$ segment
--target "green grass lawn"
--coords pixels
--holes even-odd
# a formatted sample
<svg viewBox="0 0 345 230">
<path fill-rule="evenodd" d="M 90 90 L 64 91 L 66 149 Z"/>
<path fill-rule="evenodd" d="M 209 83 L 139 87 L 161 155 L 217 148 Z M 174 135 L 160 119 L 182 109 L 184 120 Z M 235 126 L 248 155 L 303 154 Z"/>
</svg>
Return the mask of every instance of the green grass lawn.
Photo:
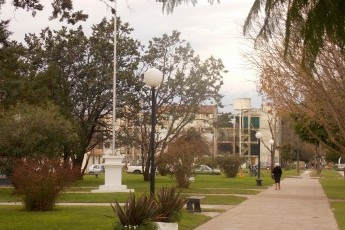
<svg viewBox="0 0 345 230">
<path fill-rule="evenodd" d="M 195 175 L 195 181 L 191 184 L 190 188 L 183 190 L 186 192 L 195 193 L 195 191 L 199 193 L 200 189 L 204 189 L 205 193 L 209 189 L 224 188 L 237 190 L 240 189 L 257 189 L 256 180 L 257 177 L 250 177 L 248 173 L 244 173 L 244 177 L 228 178 L 223 175 Z M 149 182 L 143 180 L 143 176 L 139 174 L 129 174 L 123 173 L 123 182 L 121 182 L 129 187 L 127 188 L 135 189 L 135 191 L 142 192 L 149 190 Z M 71 190 L 78 191 L 84 191 L 91 190 L 96 188 L 100 185 L 104 184 L 104 175 L 99 175 L 97 179 L 94 175 L 85 175 L 83 180 L 79 181 L 76 185 L 76 188 L 71 188 Z M 157 188 L 165 186 L 171 186 L 175 185 L 175 181 L 173 177 L 169 176 L 164 176 L 156 175 L 155 180 L 156 189 Z M 270 172 L 267 170 L 261 170 L 262 172 L 261 179 L 263 179 L 263 186 L 270 186 L 274 183 L 270 176 Z M 284 171 L 284 175 L 288 175 L 295 174 L 295 171 L 290 170 L 288 171 Z"/>
<path fill-rule="evenodd" d="M 268 170 L 262 170 L 263 187 L 258 187 L 256 184 L 256 177 L 251 177 L 245 172 L 243 177 L 228 178 L 223 175 L 197 175 L 195 178 L 195 182 L 191 184 L 190 188 L 181 190 L 187 195 L 205 194 L 206 198 L 202 202 L 206 204 L 208 203 L 217 204 L 233 204 L 235 200 L 243 200 L 231 195 L 254 195 L 261 191 L 260 190 L 272 185 L 273 181 Z M 74 186 L 69 189 L 59 197 L 58 202 L 70 202 L 74 203 L 83 202 L 90 203 L 94 202 L 99 203 L 111 203 L 116 201 L 123 202 L 127 201 L 128 193 L 107 193 L 101 194 L 95 193 L 91 193 L 91 190 L 95 189 L 104 184 L 104 175 L 99 175 L 97 179 L 94 175 L 85 175 L 83 180 L 78 181 Z M 127 185 L 129 188 L 134 189 L 136 193 L 140 194 L 149 191 L 150 182 L 144 181 L 142 175 L 125 174 L 123 176 L 123 184 Z M 20 201 L 19 197 L 11 196 L 12 188 L 0 187 L 0 202 L 9 202 Z M 173 178 L 169 176 L 156 176 L 156 191 L 158 191 L 160 187 L 167 186 L 174 186 L 175 182 Z M 284 171 L 283 175 L 288 176 L 297 174 L 295 170 L 291 170 L 287 171 Z M 220 194 L 227 195 L 229 196 L 220 196 L 216 199 L 211 197 L 215 194 Z"/>
<path fill-rule="evenodd" d="M 116 200 L 123 202 L 127 201 L 128 193 L 91 193 L 91 189 L 97 189 L 99 185 L 104 185 L 104 175 L 101 175 L 97 178 L 91 175 L 86 175 L 83 180 L 79 181 L 59 197 L 58 202 L 77 202 L 86 203 L 90 202 L 109 203 L 109 205 L 103 207 L 93 206 L 57 206 L 54 211 L 46 212 L 29 212 L 23 211 L 23 206 L 0 206 L 0 229 L 9 230 L 21 230 L 34 229 L 38 230 L 71 229 L 75 230 L 82 229 L 111 229 L 115 221 L 113 212 L 110 206 Z M 243 177 L 232 178 L 228 178 L 223 175 L 216 176 L 210 175 L 197 175 L 190 188 L 181 190 L 184 194 L 189 195 L 203 194 L 206 197 L 202 199 L 201 204 L 237 205 L 247 199 L 234 194 L 252 195 L 256 194 L 261 190 L 273 184 L 273 181 L 270 176 L 270 172 L 266 170 L 262 170 L 263 187 L 256 186 L 256 177 L 251 177 L 245 172 Z M 192 213 L 188 213 L 184 209 L 182 219 L 179 225 L 179 230 L 191 230 L 210 219 L 208 216 Z M 144 192 L 148 192 L 150 183 L 143 180 L 143 176 L 139 175 L 123 174 L 123 184 L 125 184 L 139 194 Z M 20 201 L 20 199 L 11 195 L 13 188 L 7 187 L 0 187 L 0 202 L 9 202 Z M 175 182 L 173 178 L 169 176 L 156 176 L 156 192 L 160 187 L 167 186 L 174 186 Z M 295 175 L 293 171 L 284 171 L 284 176 Z"/>
<path fill-rule="evenodd" d="M 20 201 L 20 198 L 12 195 L 13 188 L 9 187 L 0 187 L 0 202 L 16 202 Z"/>
<path fill-rule="evenodd" d="M 84 230 L 88 229 L 97 230 L 108 230 L 112 229 L 115 222 L 115 217 L 110 205 L 107 207 L 101 207 L 61 206 L 57 206 L 54 211 L 46 212 L 29 212 L 23 211 L 22 207 L 18 206 L 0 206 L 0 229 L 3 230 L 33 230 L 31 229 L 40 230 Z M 182 214 L 182 219 L 179 223 L 179 230 L 191 230 L 210 219 L 210 217 L 199 214 L 194 214 L 183 211 Z"/>
<path fill-rule="evenodd" d="M 323 188 L 325 193 L 330 200 L 330 204 L 334 213 L 336 219 L 340 229 L 345 230 L 345 192 L 344 194 L 345 188 L 345 181 L 343 177 L 337 172 L 333 170 L 323 170 L 321 174 L 321 177 L 320 182 Z"/>
<path fill-rule="evenodd" d="M 238 204 L 246 198 L 234 196 L 234 194 L 255 195 L 260 191 L 256 189 L 262 189 L 266 187 L 256 187 L 255 177 L 247 177 L 227 178 L 224 176 L 198 175 L 195 182 L 187 189 L 183 189 L 182 191 L 186 196 L 198 194 L 204 194 L 205 198 L 201 202 L 205 204 Z M 104 176 L 101 175 L 97 178 L 94 176 L 87 175 L 83 180 L 77 182 L 75 186 L 69 189 L 58 197 L 58 202 L 85 203 L 114 203 L 115 201 L 124 202 L 128 199 L 128 193 L 92 193 L 91 190 L 96 189 L 104 183 Z M 143 181 L 142 175 L 135 175 L 123 174 L 123 183 L 129 187 L 134 189 L 136 194 L 140 194 L 149 190 L 149 182 Z M 18 197 L 11 196 L 12 188 L 0 188 L 0 202 L 6 202 L 21 201 Z M 158 191 L 161 186 L 174 186 L 174 180 L 169 176 L 156 176 L 156 191 Z M 272 179 L 267 177 L 270 184 L 272 184 Z M 214 194 L 223 194 L 223 196 L 217 196 Z"/>
<path fill-rule="evenodd" d="M 29 212 L 23 211 L 22 207 L 18 206 L 0 206 L 0 229 L 5 230 L 30 230 L 28 229 L 42 230 L 46 229 L 53 230 L 71 230 L 69 229 L 77 230 L 94 229 L 92 230 L 111 229 L 114 223 L 114 219 L 106 216 L 114 216 L 111 207 L 56 207 L 55 211 L 45 212 Z"/>
<path fill-rule="evenodd" d="M 337 172 L 332 170 L 323 170 L 321 174 L 321 177 L 320 182 L 323 187 L 326 194 L 329 199 L 334 199 L 345 200 L 345 192 L 344 194 L 345 188 L 345 181 L 343 177 Z"/>
</svg>

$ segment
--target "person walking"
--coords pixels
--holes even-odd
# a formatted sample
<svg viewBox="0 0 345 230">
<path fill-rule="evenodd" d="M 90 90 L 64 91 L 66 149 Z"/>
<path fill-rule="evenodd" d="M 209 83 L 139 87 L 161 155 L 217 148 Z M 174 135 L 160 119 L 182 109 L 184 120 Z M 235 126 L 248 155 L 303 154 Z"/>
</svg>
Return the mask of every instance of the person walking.
<svg viewBox="0 0 345 230">
<path fill-rule="evenodd" d="M 280 183 L 282 172 L 282 170 L 279 164 L 280 163 L 276 163 L 274 169 L 273 167 L 272 174 L 273 178 L 275 181 L 276 190 L 280 190 Z"/>
</svg>

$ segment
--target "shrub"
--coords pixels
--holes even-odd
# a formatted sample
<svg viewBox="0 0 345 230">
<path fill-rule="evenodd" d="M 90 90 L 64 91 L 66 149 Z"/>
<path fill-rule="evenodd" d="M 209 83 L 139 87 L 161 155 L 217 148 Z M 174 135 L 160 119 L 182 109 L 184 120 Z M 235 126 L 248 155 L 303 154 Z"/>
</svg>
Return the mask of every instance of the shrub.
<svg viewBox="0 0 345 230">
<path fill-rule="evenodd" d="M 156 157 L 156 162 L 157 170 L 162 176 L 171 175 L 172 173 L 171 167 L 172 168 L 169 164 L 169 160 L 167 154 L 161 154 Z"/>
<path fill-rule="evenodd" d="M 242 157 L 241 157 L 233 155 L 229 156 L 222 156 L 217 158 L 217 162 L 219 166 L 226 176 L 231 178 L 235 178 L 237 175 L 239 171 L 241 166 L 245 161 L 246 160 Z"/>
<path fill-rule="evenodd" d="M 118 218 L 118 222 L 115 226 L 114 230 L 127 230 L 131 229 L 146 230 L 156 230 L 157 226 L 153 222 L 175 222 L 179 220 L 181 216 L 180 211 L 186 203 L 186 199 L 180 192 L 176 192 L 175 188 L 162 188 L 156 196 L 152 196 L 145 193 L 141 195 L 138 199 L 135 198 L 135 194 L 131 193 L 126 203 L 122 206 L 116 201 L 114 205 L 112 203 L 111 205 L 115 214 L 116 214 Z"/>
<path fill-rule="evenodd" d="M 154 197 L 151 196 L 146 193 L 142 194 L 137 200 L 134 193 L 130 193 L 129 197 L 126 203 L 122 206 L 116 201 L 114 205 L 112 203 L 111 205 L 115 214 L 117 215 L 119 223 L 116 224 L 114 229 L 117 230 L 137 229 L 140 230 L 152 230 L 157 229 L 152 224 L 152 220 L 156 215 L 156 209 Z"/>
<path fill-rule="evenodd" d="M 169 144 L 167 152 L 163 153 L 165 155 L 169 165 L 171 167 L 173 175 L 175 178 L 177 183 L 177 187 L 184 188 L 188 188 L 190 184 L 189 178 L 193 175 L 193 167 L 196 160 L 197 159 L 204 155 L 209 155 L 209 147 L 208 143 L 204 137 L 198 132 L 193 129 L 191 129 L 186 132 L 182 134 Z"/>
<path fill-rule="evenodd" d="M 14 186 L 13 194 L 21 196 L 26 210 L 29 211 L 47 211 L 52 210 L 55 205 L 56 200 L 60 192 L 75 181 L 76 181 L 79 175 L 79 168 L 73 168 L 69 163 L 63 163 L 58 159 L 29 158 L 27 159 L 20 159 L 15 164 L 13 174 L 10 176 Z"/>
<path fill-rule="evenodd" d="M 180 192 L 176 192 L 176 189 L 172 187 L 172 188 L 163 187 L 156 196 L 155 199 L 155 204 L 157 208 L 157 212 L 156 210 L 157 215 L 156 220 L 162 222 L 174 222 L 179 221 L 181 216 L 180 217 L 181 212 L 180 211 L 184 206 L 186 202 L 186 198 Z"/>
</svg>

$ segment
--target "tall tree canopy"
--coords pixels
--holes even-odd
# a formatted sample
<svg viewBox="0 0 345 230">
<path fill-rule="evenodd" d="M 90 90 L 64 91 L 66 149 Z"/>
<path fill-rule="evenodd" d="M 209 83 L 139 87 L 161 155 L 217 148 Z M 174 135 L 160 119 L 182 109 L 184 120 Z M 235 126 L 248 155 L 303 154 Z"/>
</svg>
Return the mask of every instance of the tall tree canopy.
<svg viewBox="0 0 345 230">
<path fill-rule="evenodd" d="M 158 68 L 163 72 L 163 82 L 157 89 L 157 134 L 156 147 L 162 155 L 168 144 L 176 138 L 186 126 L 194 120 L 200 106 L 208 104 L 220 104 L 222 96 L 219 92 L 222 85 L 223 85 L 222 76 L 225 71 L 222 60 L 211 57 L 203 60 L 195 53 L 190 44 L 180 38 L 180 32 L 174 31 L 170 34 L 165 34 L 160 37 L 153 38 L 144 52 L 142 59 L 144 70 L 151 66 Z M 143 161 L 146 165 L 145 178 L 148 179 L 148 170 L 150 161 L 147 161 L 149 154 L 149 142 L 151 105 L 150 92 L 149 87 L 144 87 L 142 91 L 140 111 L 137 116 L 133 116 L 133 106 L 126 107 L 125 111 L 132 112 L 126 117 L 140 128 L 135 134 L 141 133 L 137 136 L 127 133 L 128 135 L 133 137 L 138 146 L 141 146 Z M 126 133 L 124 128 L 122 133 Z"/>
<path fill-rule="evenodd" d="M 24 103 L 18 103 L 18 104 L 0 113 L 0 174 L 10 174 L 13 168 L 13 162 L 18 159 L 29 157 L 37 157 L 46 156 L 54 158 L 63 156 L 64 152 L 64 149 L 74 145 L 78 140 L 78 138 L 72 124 L 61 114 L 58 107 L 52 104 L 48 103 L 44 106 L 35 106 Z"/>
<path fill-rule="evenodd" d="M 50 19 L 54 19 L 59 18 L 60 21 L 64 21 L 64 20 L 71 24 L 74 24 L 79 21 L 83 21 L 87 19 L 89 17 L 81 11 L 74 11 L 73 6 L 73 0 L 51 0 L 51 5 L 53 8 L 53 10 L 51 14 Z M 44 9 L 44 5 L 41 1 L 37 0 L 25 0 L 27 1 L 19 0 L 12 0 L 12 5 L 17 9 L 21 8 L 31 12 L 33 17 L 34 16 L 36 15 L 37 11 L 40 11 Z M 1 0 L 0 3 L 0 10 L 6 2 L 6 0 Z M 114 2 L 116 0 L 107 0 L 110 2 Z"/>
<path fill-rule="evenodd" d="M 82 11 L 74 11 L 73 0 L 50 0 L 53 10 L 49 19 L 55 19 L 59 18 L 60 21 L 67 21 L 67 23 L 74 24 L 80 21 L 85 21 L 89 16 Z M 20 0 L 11 0 L 13 6 L 17 9 L 21 8 L 32 12 L 32 15 L 35 16 L 37 12 L 43 10 L 45 5 L 38 0 L 28 0 L 24 1 Z M 162 4 L 162 12 L 173 13 L 174 8 L 184 3 L 188 3 L 190 2 L 193 6 L 197 4 L 198 0 L 155 0 Z M 112 5 L 116 4 L 116 0 L 93 0 L 96 1 L 100 1 L 104 3 L 108 6 L 112 8 L 112 12 L 114 13 L 114 7 Z M 0 9 L 5 4 L 6 0 L 0 0 Z M 220 0 L 209 0 L 207 1 L 212 4 L 217 1 L 219 4 Z"/>
<path fill-rule="evenodd" d="M 64 27 L 59 30 L 54 31 L 48 28 L 42 30 L 41 34 L 27 34 L 24 45 L 13 42 L 7 42 L 9 32 L 5 30 L 0 31 L 4 40 L 3 44 L 8 43 L 8 47 L 0 46 L 0 53 L 7 51 L 6 58 L 0 61 L 6 68 L 0 69 L 1 78 L 0 89 L 5 89 L 7 94 L 0 104 L 10 106 L 20 102 L 44 106 L 47 102 L 51 102 L 58 106 L 60 112 L 72 125 L 78 137 L 74 145 L 65 147 L 63 156 L 72 158 L 75 165 L 81 165 L 84 153 L 110 136 L 108 120 L 112 109 L 113 45 L 113 24 L 104 19 L 101 23 L 94 25 L 92 35 L 88 38 L 84 33 L 82 27 L 69 30 Z M 144 157 L 148 156 L 148 142 L 150 106 L 150 91 L 148 87 L 143 87 L 142 74 L 148 67 L 153 66 L 163 71 L 164 75 L 164 83 L 158 89 L 157 97 L 159 112 L 157 117 L 160 125 L 159 148 L 163 151 L 169 141 L 173 140 L 186 125 L 192 121 L 200 105 L 210 103 L 219 104 L 222 96 L 218 93 L 222 83 L 222 74 L 225 70 L 221 60 L 211 57 L 203 61 L 185 41 L 180 39 L 180 33 L 175 31 L 170 35 L 166 34 L 159 38 L 153 38 L 145 50 L 137 41 L 130 36 L 132 30 L 129 26 L 118 19 L 117 44 L 117 117 L 122 118 L 140 128 L 141 132 L 138 138 L 128 127 L 121 127 L 121 131 L 116 133 L 120 144 L 141 146 Z M 15 7 L 24 8 L 28 10 L 42 10 L 39 1 L 16 2 Z M 71 15 L 62 9 L 56 12 L 63 18 Z M 71 0 L 67 0 L 65 8 L 68 12 L 73 9 Z M 18 65 L 11 68 L 10 60 L 15 60 Z M 51 1 L 61 7 L 61 1 Z M 3 74 L 6 69 L 10 69 L 10 74 Z M 0 28 L 6 28 L 6 22 L 2 23 Z M 16 50 L 11 55 L 10 49 Z"/>
<path fill-rule="evenodd" d="M 6 94 L 0 104 L 8 107 L 19 102 L 26 102 L 31 104 L 44 106 L 48 100 L 58 106 L 62 115 L 72 123 L 79 139 L 73 145 L 65 146 L 63 156 L 72 158 L 75 165 L 81 165 L 85 153 L 105 139 L 111 137 L 108 119 L 112 111 L 113 61 L 113 22 L 104 20 L 93 27 L 93 34 L 88 38 L 84 33 L 82 28 L 67 30 L 64 26 L 61 30 L 53 31 L 48 28 L 44 29 L 39 35 L 33 34 L 26 35 L 25 46 L 18 46 L 15 42 L 6 47 L 0 48 L 0 54 L 5 53 L 4 59 L 0 59 L 0 65 L 5 66 L 0 71 L 1 76 L 0 87 Z M 117 43 L 117 80 L 118 92 L 117 102 L 119 107 L 129 104 L 134 105 L 140 101 L 136 97 L 141 88 L 142 83 L 134 76 L 139 62 L 140 43 L 129 36 L 132 30 L 129 25 L 118 20 Z M 19 60 L 13 63 L 21 62 L 15 67 L 9 61 L 13 59 Z M 7 53 L 7 49 L 17 51 L 13 53 Z"/>
<path fill-rule="evenodd" d="M 294 55 L 285 56 L 284 37 L 284 33 L 277 33 L 271 37 L 270 42 L 264 43 L 257 47 L 256 51 L 249 54 L 248 58 L 260 73 L 259 86 L 260 93 L 268 95 L 273 104 L 279 112 L 289 111 L 306 120 L 303 124 L 313 123 L 318 125 L 313 127 L 314 133 L 313 138 L 316 138 L 318 142 L 344 153 L 345 151 L 345 129 L 343 119 L 345 112 L 344 98 L 345 86 L 343 77 L 345 73 L 345 56 L 342 49 L 331 42 L 326 42 L 321 50 L 319 50 L 317 58 L 314 63 L 309 69 L 301 65 L 303 59 L 302 55 L 304 47 L 301 43 L 295 44 L 295 48 Z M 323 128 L 327 135 L 320 136 L 317 132 L 321 131 L 314 128 L 318 126 Z M 303 127 L 307 129 L 312 133 L 311 125 Z"/>
<path fill-rule="evenodd" d="M 313 65 L 320 51 L 327 43 L 331 43 L 337 46 L 343 51 L 345 47 L 345 0 L 339 0 L 277 0 L 273 1 L 261 0 L 255 0 L 246 20 L 244 27 L 244 34 L 248 33 L 252 26 L 258 18 L 262 19 L 256 37 L 256 41 L 266 41 L 270 39 L 274 33 L 280 33 L 280 28 L 285 27 L 285 55 L 290 52 L 294 53 L 302 41 L 302 63 L 308 65 Z M 296 43 L 296 37 L 300 41 Z"/>
</svg>

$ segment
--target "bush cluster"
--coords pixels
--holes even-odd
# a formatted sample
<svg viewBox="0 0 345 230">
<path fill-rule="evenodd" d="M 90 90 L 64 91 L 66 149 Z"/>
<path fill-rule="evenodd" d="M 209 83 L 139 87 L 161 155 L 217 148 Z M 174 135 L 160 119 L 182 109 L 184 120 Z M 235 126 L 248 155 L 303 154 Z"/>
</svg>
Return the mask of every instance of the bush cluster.
<svg viewBox="0 0 345 230">
<path fill-rule="evenodd" d="M 53 209 L 58 196 L 61 191 L 78 179 L 80 172 L 79 168 L 72 167 L 69 163 L 61 162 L 60 159 L 27 158 L 18 160 L 15 164 L 13 174 L 10 176 L 14 186 L 13 194 L 21 196 L 26 210 L 29 211 L 48 211 Z"/>
<path fill-rule="evenodd" d="M 221 156 L 217 158 L 217 162 L 220 168 L 227 177 L 234 178 L 236 177 L 241 167 L 241 166 L 245 161 L 246 160 L 242 157 L 240 157 L 235 155 L 231 155 L 229 156 Z"/>
</svg>

